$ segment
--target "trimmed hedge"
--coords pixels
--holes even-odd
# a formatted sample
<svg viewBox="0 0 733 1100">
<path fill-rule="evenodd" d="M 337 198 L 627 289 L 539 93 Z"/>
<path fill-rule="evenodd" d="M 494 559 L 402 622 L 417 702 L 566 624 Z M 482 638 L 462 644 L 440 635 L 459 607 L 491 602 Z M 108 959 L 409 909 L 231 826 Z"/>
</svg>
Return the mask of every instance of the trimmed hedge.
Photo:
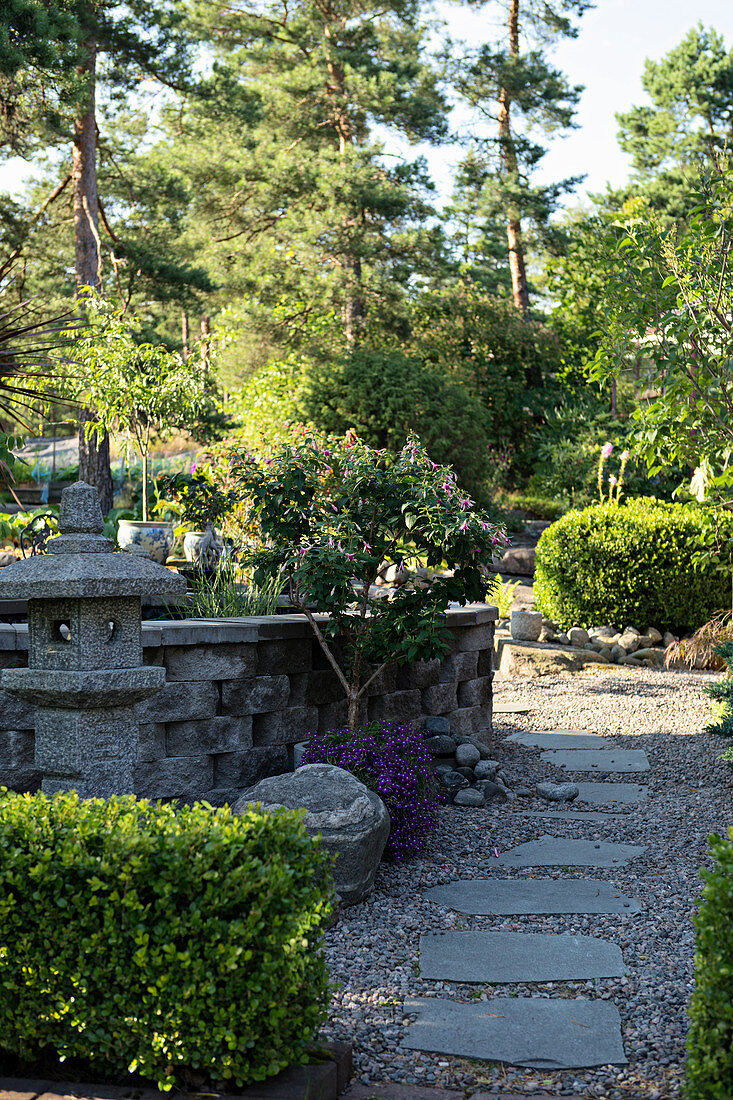
<svg viewBox="0 0 733 1100">
<path fill-rule="evenodd" d="M 308 835 L 296 810 L 267 814 L 252 810 L 240 816 L 201 805 L 174 808 L 129 797 L 82 801 L 73 792 L 54 796 L 16 795 L 3 790 L 0 794 L 0 1046 L 32 1063 L 49 1046 L 62 1058 L 81 1057 L 105 1074 L 136 1072 L 166 1089 L 186 1082 L 190 1071 L 244 1084 L 267 1078 L 300 1058 L 326 1016 L 329 994 L 328 972 L 321 953 L 319 927 L 330 912 L 333 889 L 330 857 Z"/>
<path fill-rule="evenodd" d="M 702 870 L 701 875 L 706 883 L 699 915 L 693 919 L 696 931 L 695 974 L 696 985 L 689 1005 L 690 1029 L 687 1040 L 688 1056 L 684 1094 L 687 1100 L 730 1100 L 733 1092 L 733 830 L 729 828 L 729 839 L 723 839 L 717 833 L 709 837 L 710 854 L 716 862 L 713 871 Z"/>
<path fill-rule="evenodd" d="M 568 513 L 543 532 L 537 547 L 534 590 L 537 609 L 564 628 L 607 623 L 621 629 L 630 624 L 641 630 L 650 625 L 680 633 L 693 632 L 730 601 L 730 575 L 693 565 L 693 556 L 707 546 L 716 547 L 710 514 L 695 504 L 672 504 L 651 498 L 638 498 L 622 504 L 601 504 Z"/>
</svg>

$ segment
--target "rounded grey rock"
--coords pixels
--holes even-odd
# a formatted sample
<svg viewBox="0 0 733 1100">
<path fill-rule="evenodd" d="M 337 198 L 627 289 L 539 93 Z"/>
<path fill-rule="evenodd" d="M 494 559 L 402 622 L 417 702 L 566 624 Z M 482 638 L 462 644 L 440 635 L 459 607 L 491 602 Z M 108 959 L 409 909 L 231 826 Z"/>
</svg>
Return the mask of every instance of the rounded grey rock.
<svg viewBox="0 0 733 1100">
<path fill-rule="evenodd" d="M 441 786 L 448 791 L 457 791 L 465 788 L 469 786 L 469 781 L 462 775 L 456 771 L 451 769 L 450 772 L 441 772 L 438 777 Z"/>
<path fill-rule="evenodd" d="M 444 716 L 432 716 L 425 719 L 424 726 L 426 733 L 435 735 L 440 734 L 450 734 L 450 722 L 448 718 Z"/>
<path fill-rule="evenodd" d="M 493 780 L 500 769 L 501 765 L 498 761 L 488 759 L 484 759 L 475 765 L 474 769 L 477 779 L 486 780 Z"/>
<path fill-rule="evenodd" d="M 542 629 L 542 616 L 540 612 L 521 610 L 512 611 L 510 628 L 512 639 L 519 641 L 538 641 Z"/>
<path fill-rule="evenodd" d="M 465 766 L 461 766 L 456 768 L 455 770 L 466 779 L 470 784 L 474 783 L 476 778 L 473 769 Z"/>
<path fill-rule="evenodd" d="M 455 805 L 463 806 L 478 807 L 485 805 L 485 798 L 483 792 L 475 788 L 467 788 L 457 792 L 453 800 Z"/>
<path fill-rule="evenodd" d="M 445 734 L 439 734 L 431 737 L 427 739 L 426 744 L 428 749 L 433 756 L 453 756 L 456 747 L 451 737 Z"/>
<path fill-rule="evenodd" d="M 572 783 L 556 784 L 549 782 L 541 782 L 536 784 L 535 790 L 538 796 L 548 801 L 554 802 L 571 801 L 578 797 L 579 793 L 579 787 Z"/>
<path fill-rule="evenodd" d="M 580 627 L 572 627 L 567 633 L 571 645 L 581 648 L 587 644 L 590 640 L 589 636 L 586 630 Z"/>
<path fill-rule="evenodd" d="M 455 753 L 457 764 L 462 767 L 473 768 L 481 761 L 481 755 L 479 749 L 470 743 L 465 743 L 457 746 Z"/>
<path fill-rule="evenodd" d="M 486 798 L 498 798 L 504 801 L 508 801 L 507 797 L 509 793 L 503 785 L 487 780 L 481 780 L 476 783 L 476 789 L 481 790 Z"/>
</svg>

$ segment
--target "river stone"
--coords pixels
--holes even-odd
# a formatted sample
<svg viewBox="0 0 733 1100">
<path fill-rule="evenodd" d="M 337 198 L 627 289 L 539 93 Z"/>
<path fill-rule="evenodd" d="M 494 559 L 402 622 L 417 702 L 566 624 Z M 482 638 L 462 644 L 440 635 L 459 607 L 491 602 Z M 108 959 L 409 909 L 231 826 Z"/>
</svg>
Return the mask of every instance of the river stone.
<svg viewBox="0 0 733 1100">
<path fill-rule="evenodd" d="M 521 610 L 512 611 L 510 625 L 511 636 L 515 641 L 538 641 L 542 628 L 542 616 L 540 612 Z"/>
<path fill-rule="evenodd" d="M 430 716 L 425 719 L 424 724 L 425 731 L 431 734 L 450 734 L 450 722 L 448 718 L 444 716 Z"/>
<path fill-rule="evenodd" d="M 572 627 L 567 633 L 570 644 L 577 647 L 581 648 L 589 643 L 590 639 L 586 629 L 579 627 Z"/>
<path fill-rule="evenodd" d="M 359 903 L 372 889 L 377 868 L 389 835 L 390 819 L 382 799 L 347 771 L 329 764 L 318 763 L 304 766 L 292 773 L 265 778 L 244 792 L 232 808 L 232 813 L 243 813 L 251 803 L 261 803 L 264 811 L 269 812 L 281 807 L 306 809 L 304 824 L 310 835 L 321 834 L 323 847 L 335 856 L 334 877 L 336 889 L 344 906 Z"/>
<path fill-rule="evenodd" d="M 429 751 L 433 756 L 452 756 L 456 748 L 455 744 L 450 736 L 446 734 L 432 736 L 426 740 L 426 744 Z"/>
<path fill-rule="evenodd" d="M 650 766 L 645 751 L 640 749 L 579 750 L 544 751 L 541 755 L 542 761 L 572 772 L 585 772 L 592 771 L 614 773 L 627 773 L 647 771 Z"/>
<path fill-rule="evenodd" d="M 619 867 L 647 852 L 645 847 L 616 843 L 554 837 L 550 835 L 543 835 L 538 839 L 519 845 L 502 854 L 497 861 L 497 865 L 512 867 L 568 866 Z"/>
<path fill-rule="evenodd" d="M 500 762 L 488 759 L 482 759 L 474 768 L 475 774 L 477 779 L 494 779 L 501 767 Z"/>
<path fill-rule="evenodd" d="M 503 785 L 489 780 L 478 780 L 475 785 L 476 788 L 482 791 L 486 799 L 497 797 L 505 801 L 510 801 L 509 792 Z"/>
<path fill-rule="evenodd" d="M 458 791 L 453 799 L 454 805 L 473 807 L 481 807 L 485 805 L 485 798 L 483 792 L 479 789 L 470 787 Z"/>
<path fill-rule="evenodd" d="M 552 731 L 540 733 L 522 731 L 511 734 L 505 741 L 528 747 L 547 749 L 596 749 L 613 747 L 613 742 L 599 735 L 568 731 Z"/>
<path fill-rule="evenodd" d="M 417 1014 L 417 1020 L 407 1028 L 403 1043 L 405 1048 L 543 1069 L 558 1070 L 627 1063 L 622 1044 L 619 1010 L 609 1001 L 580 998 L 492 998 L 484 1002 L 464 1003 L 446 999 L 406 997 L 404 1003 L 404 1014 Z"/>
<path fill-rule="evenodd" d="M 469 780 L 454 769 L 442 770 L 435 773 L 438 779 L 440 786 L 449 792 L 456 792 L 469 786 Z"/>
<path fill-rule="evenodd" d="M 481 752 L 472 744 L 468 744 L 464 743 L 457 746 L 455 750 L 456 763 L 461 767 L 474 768 L 481 761 Z"/>
<path fill-rule="evenodd" d="M 423 933 L 420 937 L 420 973 L 422 978 L 440 981 L 475 983 L 503 983 L 583 980 L 624 976 L 625 970 L 621 950 L 617 945 L 602 939 L 579 935 L 492 931 L 447 931 Z"/>
<path fill-rule="evenodd" d="M 541 782 L 536 784 L 535 788 L 537 795 L 547 801 L 556 802 L 570 802 L 579 796 L 579 789 L 577 785 L 572 783 L 556 784 L 549 782 Z"/>
<path fill-rule="evenodd" d="M 640 641 L 640 637 L 637 632 L 633 632 L 627 628 L 618 640 L 618 644 L 624 649 L 627 654 L 632 653 L 639 647 Z"/>
<path fill-rule="evenodd" d="M 512 879 L 468 879 L 434 887 L 424 894 L 431 901 L 467 915 L 513 915 L 635 913 L 641 909 L 639 902 L 626 896 L 606 882 L 598 880 L 576 879 L 563 879 L 516 878 Z"/>
<path fill-rule="evenodd" d="M 455 770 L 467 780 L 470 784 L 474 783 L 475 779 L 475 775 L 473 769 L 469 767 L 457 767 Z"/>
</svg>

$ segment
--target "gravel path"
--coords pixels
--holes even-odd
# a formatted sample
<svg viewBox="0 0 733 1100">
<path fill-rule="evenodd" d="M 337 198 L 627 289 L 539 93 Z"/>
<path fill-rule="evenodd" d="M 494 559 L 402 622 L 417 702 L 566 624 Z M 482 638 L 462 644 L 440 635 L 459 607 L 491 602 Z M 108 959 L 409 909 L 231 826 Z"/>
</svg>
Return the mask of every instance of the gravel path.
<svg viewBox="0 0 733 1100">
<path fill-rule="evenodd" d="M 706 863 L 707 835 L 733 824 L 731 805 L 732 772 L 716 760 L 725 743 L 704 731 L 709 705 L 700 688 L 719 674 L 593 667 L 573 676 L 495 682 L 495 701 L 529 706 L 529 713 L 496 715 L 494 729 L 494 756 L 502 761 L 511 787 L 542 779 L 589 779 L 540 764 L 540 751 L 503 742 L 515 730 L 577 729 L 612 735 L 621 748 L 645 748 L 652 770 L 639 776 L 607 777 L 641 782 L 649 787 L 648 801 L 607 822 L 549 821 L 524 816 L 520 808 L 547 809 L 547 804 L 535 798 L 478 809 L 443 808 L 440 825 L 423 857 L 404 865 L 381 865 L 375 890 L 366 902 L 343 911 L 340 920 L 327 936 L 327 955 L 336 989 L 328 1036 L 354 1042 L 356 1078 L 365 1084 L 383 1081 L 474 1091 L 626 1098 L 679 1097 L 684 1063 L 685 1010 L 693 982 L 694 934 L 691 919 L 700 889 L 699 867 Z M 531 1070 L 405 1050 L 400 1046 L 406 1022 L 402 1010 L 404 996 L 442 996 L 466 1002 L 508 992 L 521 996 L 590 996 L 611 999 L 620 1010 L 628 1066 L 559 1072 Z M 579 872 L 588 877 L 608 875 L 616 886 L 643 904 L 639 914 L 578 916 L 466 917 L 423 899 L 424 889 L 459 878 L 507 876 L 493 855 L 549 832 L 553 835 L 648 845 L 647 854 L 619 870 Z M 604 937 L 621 946 L 629 974 L 620 979 L 487 987 L 422 980 L 418 973 L 419 932 L 442 928 L 575 933 Z M 511 876 L 573 877 L 579 873 L 546 868 L 541 871 L 511 870 Z"/>
</svg>

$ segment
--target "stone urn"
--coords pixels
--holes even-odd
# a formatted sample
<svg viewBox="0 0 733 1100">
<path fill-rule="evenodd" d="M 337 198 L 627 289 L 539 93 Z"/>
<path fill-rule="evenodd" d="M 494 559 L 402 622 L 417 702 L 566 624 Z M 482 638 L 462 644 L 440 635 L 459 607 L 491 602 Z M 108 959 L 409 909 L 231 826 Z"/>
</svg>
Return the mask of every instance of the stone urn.
<svg viewBox="0 0 733 1100">
<path fill-rule="evenodd" d="M 511 613 L 510 628 L 512 639 L 519 641 L 538 641 L 542 630 L 542 613 L 525 610 L 516 610 Z"/>
<path fill-rule="evenodd" d="M 120 549 L 139 552 L 144 551 L 151 560 L 159 564 L 164 565 L 173 547 L 175 540 L 174 526 L 171 522 L 151 521 L 120 520 L 118 526 L 117 539 Z"/>
</svg>

